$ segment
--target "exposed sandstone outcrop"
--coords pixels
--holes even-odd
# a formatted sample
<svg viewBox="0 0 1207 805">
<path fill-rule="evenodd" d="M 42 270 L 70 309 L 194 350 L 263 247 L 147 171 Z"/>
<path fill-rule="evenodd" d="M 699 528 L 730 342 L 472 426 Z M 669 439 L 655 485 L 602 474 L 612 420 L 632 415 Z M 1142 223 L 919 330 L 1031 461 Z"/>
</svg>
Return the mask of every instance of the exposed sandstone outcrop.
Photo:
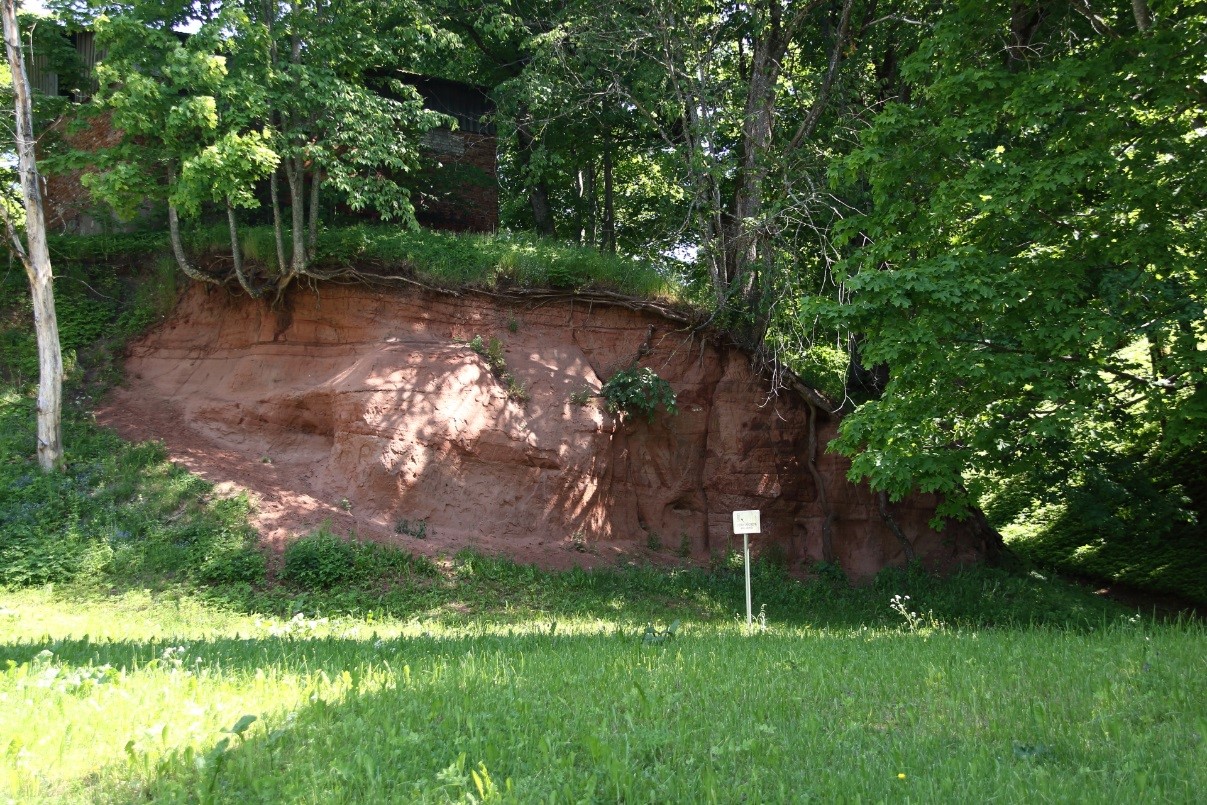
<svg viewBox="0 0 1207 805">
<path fill-rule="evenodd" d="M 250 299 L 194 286 L 165 324 L 134 345 L 127 363 L 128 383 L 99 415 L 128 436 L 163 438 L 173 456 L 216 481 L 233 480 L 261 498 L 260 525 L 268 540 L 281 540 L 331 518 L 338 529 L 354 528 L 360 536 L 406 541 L 410 548 L 431 551 L 473 546 L 552 566 L 596 563 L 613 554 L 647 554 L 654 533 L 669 557 L 684 544 L 698 561 L 741 542 L 730 535 L 733 509 L 761 509 L 764 533 L 753 540 L 756 551 L 775 543 L 797 569 L 823 558 L 822 528 L 826 515 L 815 479 L 821 478 L 832 518 L 833 558 L 856 578 L 903 561 L 902 545 L 887 526 L 868 487 L 847 482 L 848 461 L 823 451 L 838 422 L 816 411 L 816 447 L 810 451 L 809 406 L 795 393 L 772 394 L 741 351 L 712 343 L 652 313 L 578 300 L 534 304 L 479 296 L 327 285 L 317 292 L 298 288 L 276 312 Z M 585 387 L 596 393 L 611 374 L 631 364 L 642 353 L 641 362 L 669 381 L 678 395 L 679 415 L 619 423 L 597 399 L 579 406 L 570 398 Z M 929 495 L 891 505 L 891 513 L 926 566 L 945 567 L 980 559 L 982 547 L 963 524 L 951 523 L 940 535 L 929 527 L 936 501 Z M 475 335 L 502 340 L 507 368 L 525 387 L 530 398 L 517 403 L 469 342 Z M 426 541 L 396 533 L 402 521 L 426 524 Z"/>
</svg>

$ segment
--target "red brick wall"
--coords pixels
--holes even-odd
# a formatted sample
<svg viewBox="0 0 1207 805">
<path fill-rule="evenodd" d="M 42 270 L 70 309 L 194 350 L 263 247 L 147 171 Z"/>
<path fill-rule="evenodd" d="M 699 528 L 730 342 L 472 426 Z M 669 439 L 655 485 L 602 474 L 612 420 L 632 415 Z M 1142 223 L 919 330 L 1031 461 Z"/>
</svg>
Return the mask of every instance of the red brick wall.
<svg viewBox="0 0 1207 805">
<path fill-rule="evenodd" d="M 429 132 L 424 139 L 424 149 L 429 158 L 435 159 L 439 165 L 427 171 L 435 192 L 416 198 L 416 216 L 420 223 L 428 228 L 456 231 L 491 232 L 498 228 L 499 210 L 496 149 L 496 136 L 465 131 L 439 129 Z"/>
<path fill-rule="evenodd" d="M 417 217 L 424 226 L 435 229 L 458 231 L 491 232 L 498 228 L 499 211 L 496 158 L 496 138 L 491 135 L 441 129 L 429 133 L 425 138 L 425 152 L 440 165 L 427 173 L 435 192 L 416 195 Z M 90 234 L 119 225 L 106 206 L 94 202 L 79 179 L 85 171 L 75 170 L 45 177 L 45 202 L 48 229 L 57 233 Z M 68 146 L 88 151 L 113 146 L 120 141 L 122 133 L 112 128 L 109 114 L 96 117 L 82 130 L 62 135 Z"/>
<path fill-rule="evenodd" d="M 54 174 L 44 173 L 44 207 L 48 230 L 53 233 L 92 234 L 117 223 L 108 208 L 93 201 L 89 192 L 80 181 L 86 170 L 72 170 Z M 52 130 L 60 136 L 67 146 L 88 152 L 117 145 L 123 133 L 112 128 L 110 116 L 106 113 L 92 119 L 88 125 L 80 130 L 68 133 L 67 126 L 58 126 Z"/>
</svg>

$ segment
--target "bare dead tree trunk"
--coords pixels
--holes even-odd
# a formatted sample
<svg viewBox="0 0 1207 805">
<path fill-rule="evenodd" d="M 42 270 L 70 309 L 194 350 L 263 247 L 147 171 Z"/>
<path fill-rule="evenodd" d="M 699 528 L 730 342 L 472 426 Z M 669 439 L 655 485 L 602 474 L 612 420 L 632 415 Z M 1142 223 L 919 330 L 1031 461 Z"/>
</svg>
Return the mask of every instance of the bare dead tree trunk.
<svg viewBox="0 0 1207 805">
<path fill-rule="evenodd" d="M 11 240 L 24 265 L 30 285 L 39 360 L 39 382 L 37 404 L 37 454 L 40 467 L 47 472 L 60 470 L 64 463 L 61 427 L 62 379 L 63 372 L 53 288 L 53 273 L 48 250 L 39 178 L 36 165 L 30 93 L 16 17 L 14 0 L 2 0 L 0 7 L 7 55 L 12 77 L 16 118 L 16 142 L 19 174 L 26 213 L 25 239 L 28 248 L 24 248 L 11 219 L 5 214 L 5 223 Z"/>
</svg>

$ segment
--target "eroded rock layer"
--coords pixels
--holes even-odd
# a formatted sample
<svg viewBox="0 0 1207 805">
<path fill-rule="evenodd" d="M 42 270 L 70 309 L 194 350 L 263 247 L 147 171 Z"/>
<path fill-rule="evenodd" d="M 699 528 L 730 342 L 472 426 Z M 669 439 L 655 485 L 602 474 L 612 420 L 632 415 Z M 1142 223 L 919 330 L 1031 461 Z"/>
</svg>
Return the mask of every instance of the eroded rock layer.
<svg viewBox="0 0 1207 805">
<path fill-rule="evenodd" d="M 755 551 L 774 548 L 798 570 L 824 558 L 822 527 L 828 503 L 832 517 L 832 558 L 855 578 L 904 561 L 903 550 L 866 486 L 846 481 L 847 461 L 823 450 L 838 423 L 823 412 L 816 413 L 816 448 L 811 451 L 809 408 L 795 393 L 771 394 L 740 351 L 711 343 L 652 313 L 578 300 L 535 304 L 478 296 L 326 285 L 316 291 L 297 289 L 278 311 L 252 300 L 194 286 L 166 323 L 133 346 L 127 365 L 128 384 L 114 394 L 99 416 L 129 437 L 161 437 L 174 457 L 213 480 L 245 487 L 259 500 L 258 522 L 267 540 L 278 542 L 330 519 L 336 529 L 376 539 L 395 539 L 427 553 L 472 546 L 549 566 L 591 564 L 619 555 L 673 558 L 684 550 L 698 561 L 741 544 L 731 533 L 732 510 L 760 509 L 764 533 L 752 539 Z M 638 360 L 670 382 L 678 397 L 679 414 L 619 423 L 595 395 L 607 378 Z M 979 560 L 981 547 L 963 524 L 951 523 L 940 535 L 929 527 L 936 500 L 921 495 L 889 509 L 921 560 L 934 568 Z M 477 336 L 501 341 L 506 367 L 528 397 L 519 400 L 469 343 Z"/>
</svg>

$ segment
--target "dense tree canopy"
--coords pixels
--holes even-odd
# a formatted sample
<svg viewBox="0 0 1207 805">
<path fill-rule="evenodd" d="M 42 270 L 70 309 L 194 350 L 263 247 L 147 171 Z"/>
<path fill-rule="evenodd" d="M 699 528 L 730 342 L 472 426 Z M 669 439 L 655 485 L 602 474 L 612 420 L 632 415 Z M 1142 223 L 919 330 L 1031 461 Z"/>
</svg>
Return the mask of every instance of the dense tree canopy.
<svg viewBox="0 0 1207 805">
<path fill-rule="evenodd" d="M 961 3 L 940 15 L 902 69 L 911 99 L 885 105 L 853 154 L 836 167 L 837 175 L 868 182 L 869 212 L 841 223 L 841 234 L 856 250 L 843 262 L 848 299 L 825 307 L 838 325 L 864 334 L 863 359 L 890 367 L 891 379 L 882 398 L 866 403 L 847 419 L 837 447 L 855 456 L 855 470 L 898 497 L 917 487 L 941 490 L 960 502 L 970 483 L 1025 478 L 1034 496 L 1045 501 L 1066 495 L 1070 487 L 1124 480 L 1129 465 L 1146 467 L 1203 454 L 1207 404 L 1207 276 L 1203 271 L 1207 185 L 1204 65 L 1206 33 L 1201 4 L 1167 4 L 1139 26 L 1129 5 L 1088 17 L 1073 5 L 1037 4 L 1027 7 L 1004 3 Z M 1195 503 L 1174 483 L 1164 510 L 1191 523 Z"/>
</svg>

